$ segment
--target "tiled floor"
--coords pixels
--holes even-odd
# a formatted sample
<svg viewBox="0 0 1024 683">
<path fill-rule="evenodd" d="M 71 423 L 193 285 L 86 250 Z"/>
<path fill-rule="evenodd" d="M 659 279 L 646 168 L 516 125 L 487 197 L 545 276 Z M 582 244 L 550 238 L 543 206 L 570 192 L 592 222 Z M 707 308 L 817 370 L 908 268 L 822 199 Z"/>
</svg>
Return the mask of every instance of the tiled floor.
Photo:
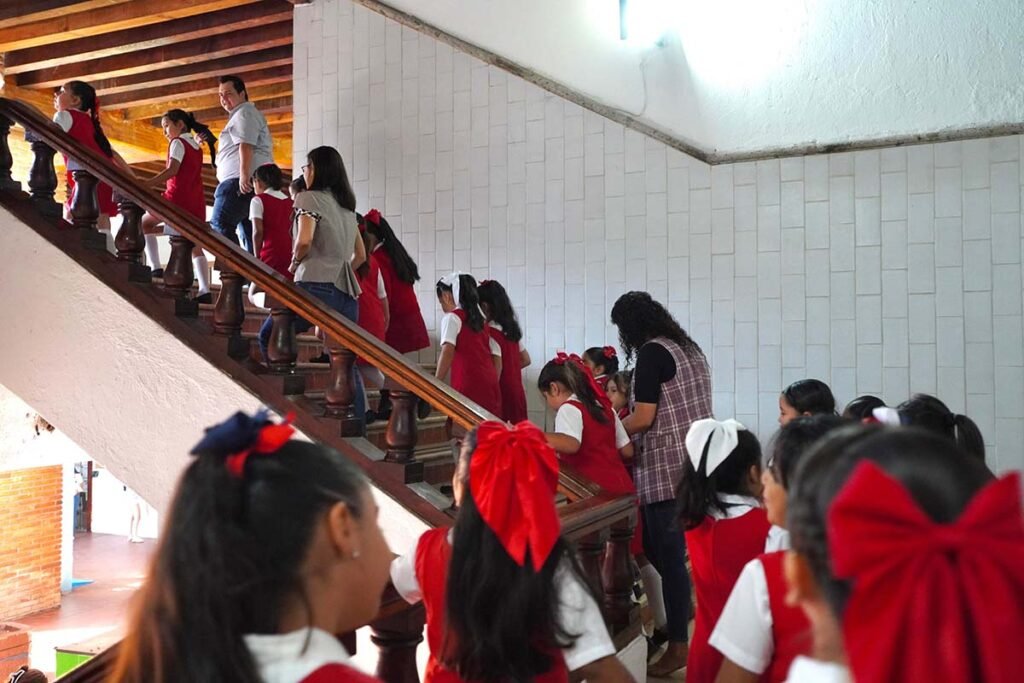
<svg viewBox="0 0 1024 683">
<path fill-rule="evenodd" d="M 124 536 L 93 534 L 83 534 L 76 537 L 74 544 L 74 578 L 79 579 L 93 579 L 93 583 L 77 588 L 63 597 L 61 607 L 18 620 L 32 628 L 31 665 L 42 670 L 52 677 L 55 669 L 55 647 L 69 645 L 109 633 L 113 639 L 119 636 L 127 618 L 130 599 L 142 582 L 146 572 L 150 556 L 156 546 L 152 539 L 140 544 L 130 544 Z"/>
</svg>

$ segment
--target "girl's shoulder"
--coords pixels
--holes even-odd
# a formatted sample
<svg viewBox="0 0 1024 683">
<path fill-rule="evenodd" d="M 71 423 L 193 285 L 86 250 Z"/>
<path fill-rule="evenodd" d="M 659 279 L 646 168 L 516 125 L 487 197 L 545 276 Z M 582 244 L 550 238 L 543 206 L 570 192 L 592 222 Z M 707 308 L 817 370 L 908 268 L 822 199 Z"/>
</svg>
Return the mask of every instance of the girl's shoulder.
<svg viewBox="0 0 1024 683">
<path fill-rule="evenodd" d="M 341 682 L 362 683 L 381 683 L 379 679 L 345 664 L 334 663 L 322 666 L 303 678 L 300 683 L 337 683 Z"/>
</svg>

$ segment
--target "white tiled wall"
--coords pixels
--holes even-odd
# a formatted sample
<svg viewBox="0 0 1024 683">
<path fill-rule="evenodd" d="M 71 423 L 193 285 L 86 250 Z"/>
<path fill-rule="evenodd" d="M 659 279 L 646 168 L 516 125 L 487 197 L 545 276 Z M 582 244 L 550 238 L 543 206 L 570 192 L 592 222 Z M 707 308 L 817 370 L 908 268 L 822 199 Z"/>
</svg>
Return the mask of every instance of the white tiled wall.
<svg viewBox="0 0 1024 683">
<path fill-rule="evenodd" d="M 1012 137 L 734 164 L 710 167 L 346 0 L 321 0 L 295 12 L 295 153 L 323 144 L 338 146 L 348 166 L 361 208 L 380 207 L 419 263 L 421 300 L 428 325 L 435 329 L 440 313 L 432 292 L 435 279 L 457 267 L 505 283 L 519 312 L 534 363 L 528 382 L 556 349 L 578 350 L 617 341 L 608 314 L 618 295 L 642 288 L 666 304 L 708 354 L 713 370 L 716 414 L 736 417 L 766 437 L 776 428 L 777 396 L 786 383 L 809 376 L 830 382 L 840 403 L 867 392 L 897 403 L 913 391 L 936 393 L 954 409 L 975 418 L 990 445 L 990 460 L 1001 469 L 1024 466 L 1024 343 L 1022 295 L 1021 137 Z M 534 391 L 529 393 L 536 418 L 542 407 Z"/>
</svg>

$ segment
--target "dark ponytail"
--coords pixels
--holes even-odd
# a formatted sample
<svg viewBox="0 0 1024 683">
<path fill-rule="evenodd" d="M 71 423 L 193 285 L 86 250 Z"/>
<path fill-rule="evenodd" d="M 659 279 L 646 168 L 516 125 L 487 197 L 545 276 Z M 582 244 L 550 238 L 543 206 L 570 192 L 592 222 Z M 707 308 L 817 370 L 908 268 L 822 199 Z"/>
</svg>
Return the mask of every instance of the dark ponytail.
<svg viewBox="0 0 1024 683">
<path fill-rule="evenodd" d="M 479 297 L 475 280 L 471 275 L 463 273 L 459 275 L 460 292 L 458 305 L 465 313 L 466 321 L 474 332 L 481 332 L 484 328 L 485 322 L 479 304 Z M 439 299 L 444 292 L 452 292 L 453 288 L 439 280 L 436 285 L 436 293 Z"/>
<path fill-rule="evenodd" d="M 210 154 L 212 168 L 216 168 L 215 160 L 216 156 L 215 144 L 217 139 L 206 125 L 199 123 L 194 117 L 194 115 L 181 109 L 171 109 L 164 113 L 163 117 L 175 122 L 185 124 L 186 131 L 198 133 L 200 138 L 206 140 Z"/>
<path fill-rule="evenodd" d="M 590 378 L 585 374 L 589 372 L 569 359 L 563 361 L 555 360 L 549 361 L 542 369 L 538 377 L 537 386 L 542 392 L 548 393 L 553 382 L 559 382 L 566 386 L 580 401 L 592 417 L 599 422 L 606 423 L 611 417 L 592 387 Z"/>
<path fill-rule="evenodd" d="M 140 594 L 110 680 L 115 683 L 173 683 L 179 681 L 211 681 L 242 683 L 259 680 L 256 664 L 243 639 L 244 634 L 276 634 L 287 602 L 297 599 L 305 603 L 311 618 L 310 598 L 304 591 L 301 571 L 318 522 L 330 507 L 344 501 L 356 519 L 363 515 L 367 484 L 363 473 L 338 453 L 319 444 L 290 440 L 271 454 L 250 456 L 242 466 L 241 477 L 230 474 L 226 460 L 239 444 L 207 447 L 187 467 L 178 486 L 167 523 Z"/>
<path fill-rule="evenodd" d="M 90 113 L 94 129 L 94 140 L 106 156 L 113 158 L 113 151 L 109 141 L 103 131 L 99 117 L 99 104 L 95 89 L 89 84 L 83 81 L 75 80 L 67 82 L 64 87 L 80 99 L 82 110 Z"/>
<path fill-rule="evenodd" d="M 366 232 L 376 238 L 390 258 L 399 279 L 408 284 L 413 284 L 420 279 L 417 266 L 395 234 L 392 228 L 384 217 L 379 214 L 379 221 L 375 223 L 371 220 L 366 221 Z"/>
<path fill-rule="evenodd" d="M 492 280 L 484 280 L 477 289 L 481 304 L 486 304 L 490 312 L 490 318 L 501 326 L 504 336 L 510 341 L 516 343 L 522 339 L 522 332 L 517 317 L 505 288 L 499 282 Z"/>
<path fill-rule="evenodd" d="M 964 451 L 984 462 L 985 456 L 985 447 L 983 437 L 975 422 L 965 415 L 953 413 L 942 401 L 933 396 L 925 394 L 915 394 L 912 398 L 899 405 L 897 409 L 900 415 L 902 425 L 917 426 L 946 437 L 952 441 Z"/>
<path fill-rule="evenodd" d="M 748 486 L 748 475 L 750 468 L 761 463 L 761 448 L 757 437 L 749 430 L 737 430 L 738 444 L 710 476 L 706 474 L 707 450 L 711 443 L 710 438 L 705 445 L 700 458 L 699 467 L 695 469 L 690 457 L 684 457 L 683 473 L 676 492 L 676 499 L 679 511 L 679 518 L 685 530 L 690 530 L 700 525 L 713 509 L 725 514 L 727 507 L 719 498 L 718 494 L 751 495 Z"/>
</svg>

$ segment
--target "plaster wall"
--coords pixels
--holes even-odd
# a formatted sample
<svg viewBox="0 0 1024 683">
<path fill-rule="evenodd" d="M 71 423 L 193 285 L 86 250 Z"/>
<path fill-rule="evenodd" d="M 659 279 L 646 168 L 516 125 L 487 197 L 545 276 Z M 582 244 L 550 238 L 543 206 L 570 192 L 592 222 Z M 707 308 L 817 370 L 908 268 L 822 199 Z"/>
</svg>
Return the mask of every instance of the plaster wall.
<svg viewBox="0 0 1024 683">
<path fill-rule="evenodd" d="M 534 364 L 526 373 L 526 387 L 533 388 L 539 367 L 560 348 L 576 351 L 617 341 L 608 317 L 613 302 L 625 291 L 642 288 L 667 305 L 707 353 L 714 373 L 715 411 L 720 418 L 734 416 L 766 439 L 775 431 L 779 391 L 794 380 L 813 376 L 830 383 L 840 404 L 869 392 L 895 405 L 914 392 L 931 392 L 978 422 L 989 446 L 989 462 L 1001 470 L 1024 467 L 1024 311 L 1022 307 L 1021 146 L 1020 136 L 709 166 L 577 106 L 346 0 L 322 0 L 297 10 L 295 28 L 296 154 L 321 144 L 336 145 L 347 163 L 361 211 L 375 206 L 385 214 L 420 267 L 420 305 L 435 336 L 441 314 L 432 290 L 438 277 L 457 269 L 504 282 L 516 306 Z M 533 419 L 544 422 L 544 407 L 533 389 L 528 391 Z"/>
<path fill-rule="evenodd" d="M 1024 29 L 1024 5 L 1016 0 L 937 0 L 933 2 L 812 0 L 719 0 L 715 2 L 676 2 L 672 0 L 631 0 L 634 39 L 619 39 L 618 1 L 612 0 L 518 0 L 514 2 L 491 0 L 387 0 L 388 4 L 617 109 L 621 109 L 704 150 L 725 155 L 808 145 L 859 141 L 1024 122 L 1024 57 L 1019 44 Z M 372 42 L 379 33 L 358 39 Z"/>
<path fill-rule="evenodd" d="M 179 475 L 189 461 L 188 452 L 208 425 L 219 422 L 237 410 L 254 411 L 262 404 L 252 395 L 120 297 L 1 207 L 0 226 L 6 241 L 0 256 L 0 383 L 43 414 L 84 452 L 105 465 L 112 475 L 138 492 L 163 517 Z M 422 523 L 377 490 L 384 533 L 397 548 L 405 548 L 411 535 L 425 528 Z"/>
</svg>

